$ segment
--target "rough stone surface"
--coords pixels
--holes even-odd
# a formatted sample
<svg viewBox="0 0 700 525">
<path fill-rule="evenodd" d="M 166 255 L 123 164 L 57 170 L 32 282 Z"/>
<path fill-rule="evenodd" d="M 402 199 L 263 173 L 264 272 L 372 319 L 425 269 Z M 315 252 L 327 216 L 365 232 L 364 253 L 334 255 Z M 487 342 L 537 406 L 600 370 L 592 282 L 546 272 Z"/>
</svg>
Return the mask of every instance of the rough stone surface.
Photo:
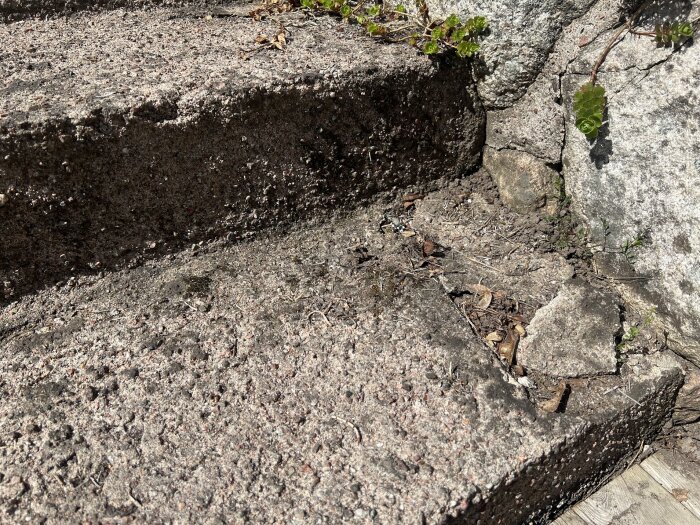
<svg viewBox="0 0 700 525">
<path fill-rule="evenodd" d="M 204 18 L 200 12 L 154 9 L 147 11 L 112 11 L 65 19 L 19 22 L 0 26 L 0 41 L 4 42 L 0 64 L 0 191 L 7 199 L 0 211 L 0 283 L 7 297 L 79 271 L 109 268 L 121 261 L 163 253 L 205 238 L 226 235 L 240 237 L 265 227 L 275 227 L 325 209 L 349 208 L 380 192 L 418 182 L 425 187 L 439 177 L 454 178 L 477 165 L 484 138 L 485 117 L 463 61 L 452 64 L 432 61 L 403 46 L 382 44 L 329 17 L 307 18 L 301 11 L 281 16 L 289 30 L 287 50 L 259 50 L 253 40 L 258 33 L 277 34 L 277 22 L 254 21 L 247 17 Z"/>
<path fill-rule="evenodd" d="M 683 425 L 700 422 L 700 370 L 694 367 L 686 372 L 685 379 L 683 386 L 679 392 L 673 414 L 673 423 L 676 425 Z"/>
<path fill-rule="evenodd" d="M 491 175 L 498 188 L 501 199 L 509 207 L 515 211 L 523 213 L 536 211 L 545 207 L 549 213 L 555 213 L 559 197 L 556 190 L 555 181 L 559 179 L 558 173 L 540 160 L 526 152 L 506 149 L 500 151 L 486 146 L 483 155 L 483 166 Z"/>
<path fill-rule="evenodd" d="M 484 61 L 482 75 L 479 85 L 479 93 L 487 107 L 491 109 L 508 107 L 521 97 L 537 76 L 563 28 L 576 18 L 584 14 L 596 0 L 567 0 L 563 2 L 558 0 L 515 0 L 507 2 L 490 0 L 427 0 L 431 16 L 438 18 L 454 13 L 466 18 L 476 15 L 486 16 L 490 23 L 491 33 L 484 41 L 482 57 Z"/>
<path fill-rule="evenodd" d="M 653 43 L 629 36 L 612 50 L 600 76 L 600 81 L 608 90 L 608 124 L 593 146 L 575 129 L 572 115 L 567 115 L 567 140 L 564 152 L 564 176 L 576 210 L 590 224 L 593 241 L 603 251 L 598 260 L 600 272 L 617 280 L 624 297 L 640 311 L 655 311 L 654 320 L 668 335 L 669 345 L 677 352 L 700 365 L 700 269 L 697 254 L 700 250 L 700 191 L 697 181 L 700 174 L 700 122 L 697 111 L 700 100 L 700 46 L 684 46 L 676 52 L 655 48 Z M 596 50 L 592 49 L 572 64 L 572 73 L 564 78 L 566 108 L 577 86 L 584 81 L 583 72 L 594 59 Z M 636 239 L 643 245 L 626 251 L 624 246 Z M 696 4 L 690 18 L 696 17 L 699 9 Z"/>
<path fill-rule="evenodd" d="M 585 14 L 575 20 L 563 30 L 536 79 L 528 88 L 526 94 L 516 102 L 504 109 L 488 111 L 487 145 L 499 149 L 509 148 L 527 152 L 553 165 L 560 165 L 565 136 L 564 109 L 562 101 L 561 78 L 566 72 L 571 62 L 584 50 L 604 41 L 609 29 L 621 23 L 629 13 L 637 7 L 640 1 L 598 0 Z M 658 2 L 653 2 L 651 7 L 658 9 Z"/>
<path fill-rule="evenodd" d="M 523 338 L 518 350 L 518 362 L 527 369 L 557 377 L 574 377 L 593 376 L 603 374 L 614 374 L 618 368 L 615 339 L 620 330 L 620 314 L 617 297 L 608 291 L 596 289 L 589 284 L 573 281 L 564 286 L 559 293 L 549 304 L 538 310 L 528 328 L 527 336 Z"/>
<path fill-rule="evenodd" d="M 66 14 L 81 11 L 94 11 L 104 9 L 127 8 L 140 8 L 152 5 L 165 6 L 174 6 L 193 5 L 213 8 L 216 14 L 216 5 L 231 4 L 236 0 L 205 0 L 0 0 L 0 21 L 10 22 L 32 17 L 43 17 L 61 14 Z"/>
<path fill-rule="evenodd" d="M 401 229 L 379 228 L 390 212 L 376 207 L 359 214 L 314 228 L 303 226 L 283 239 L 270 238 L 233 246 L 217 244 L 107 276 L 75 278 L 64 286 L 25 297 L 0 311 L 0 521 L 61 523 L 91 521 L 281 523 L 476 523 L 502 524 L 545 523 L 569 503 L 586 494 L 658 432 L 668 416 L 681 380 L 680 369 L 662 355 L 630 357 L 617 375 L 573 386 L 563 415 L 540 411 L 523 389 L 475 336 L 434 276 L 434 267 L 415 266 L 422 233 L 406 237 Z"/>
<path fill-rule="evenodd" d="M 524 151 L 550 164 L 560 164 L 562 147 L 564 140 L 564 119 L 561 104 L 558 76 L 550 77 L 546 80 L 538 79 L 521 99 L 507 109 L 490 111 L 487 117 L 487 133 L 486 142 L 489 147 L 499 150 L 508 149 Z"/>
</svg>

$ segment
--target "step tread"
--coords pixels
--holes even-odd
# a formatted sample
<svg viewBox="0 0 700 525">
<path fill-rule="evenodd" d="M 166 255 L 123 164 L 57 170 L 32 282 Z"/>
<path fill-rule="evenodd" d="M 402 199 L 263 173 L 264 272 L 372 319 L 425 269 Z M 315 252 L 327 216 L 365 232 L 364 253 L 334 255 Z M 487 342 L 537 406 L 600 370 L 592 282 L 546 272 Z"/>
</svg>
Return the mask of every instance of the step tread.
<svg viewBox="0 0 700 525">
<path fill-rule="evenodd" d="M 664 357 L 632 356 L 618 381 L 634 390 L 637 402 L 605 396 L 607 378 L 574 393 L 565 414 L 551 414 L 537 409 L 468 325 L 436 280 L 412 262 L 422 257 L 417 238 L 379 231 L 383 207 L 375 206 L 349 218 L 294 232 L 286 237 L 180 255 L 96 279 L 84 279 L 25 298 L 5 308 L 0 314 L 0 376 L 14 379 L 0 385 L 2 427 L 21 436 L 5 443 L 7 492 L 18 483 L 32 488 L 18 494 L 14 517 L 34 521 L 48 513 L 68 521 L 100 520 L 118 508 L 138 521 L 204 521 L 218 517 L 258 523 L 330 522 L 451 523 L 452 518 L 508 525 L 541 518 L 614 465 L 623 451 L 637 447 L 640 419 L 648 424 L 669 408 L 664 394 L 681 375 Z M 578 398 L 602 396 L 601 408 L 593 419 L 576 415 Z M 38 435 L 26 430 L 34 423 L 42 427 Z M 456 252 L 442 264 L 462 260 Z M 61 483 L 75 484 L 67 493 Z"/>
<path fill-rule="evenodd" d="M 47 20 L 29 20 L 0 26 L 0 98 L 0 129 L 18 122 L 37 122 L 68 117 L 75 120 L 88 117 L 99 109 L 106 111 L 127 111 L 147 101 L 168 99 L 193 110 L 202 104 L 202 99 L 213 96 L 234 96 L 242 91 L 279 89 L 279 85 L 308 84 L 311 90 L 316 80 L 329 80 L 361 70 L 390 71 L 400 68 L 430 68 L 430 61 L 404 46 L 382 44 L 363 34 L 361 30 L 330 17 L 308 17 L 299 11 L 278 17 L 287 29 L 288 46 L 283 50 L 269 49 L 259 51 L 254 39 L 261 34 L 275 36 L 279 24 L 269 20 L 255 21 L 247 15 L 253 4 L 238 3 L 232 16 L 209 16 L 207 8 L 159 9 L 127 11 L 120 10 Z"/>
</svg>

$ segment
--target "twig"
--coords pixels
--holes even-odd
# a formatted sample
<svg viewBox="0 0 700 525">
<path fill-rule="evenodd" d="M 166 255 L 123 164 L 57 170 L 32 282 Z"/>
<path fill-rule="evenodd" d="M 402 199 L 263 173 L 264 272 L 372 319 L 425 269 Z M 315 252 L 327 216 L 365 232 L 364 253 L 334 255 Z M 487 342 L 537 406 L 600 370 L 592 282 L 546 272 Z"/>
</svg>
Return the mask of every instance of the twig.
<svg viewBox="0 0 700 525">
<path fill-rule="evenodd" d="M 595 84 L 596 79 L 599 68 L 601 67 L 607 56 L 612 49 L 618 42 L 618 40 L 624 32 L 631 29 L 632 25 L 641 13 L 651 2 L 651 0 L 647 0 L 636 10 L 626 23 L 621 26 L 610 39 L 597 60 L 591 72 L 590 83 Z"/>
</svg>

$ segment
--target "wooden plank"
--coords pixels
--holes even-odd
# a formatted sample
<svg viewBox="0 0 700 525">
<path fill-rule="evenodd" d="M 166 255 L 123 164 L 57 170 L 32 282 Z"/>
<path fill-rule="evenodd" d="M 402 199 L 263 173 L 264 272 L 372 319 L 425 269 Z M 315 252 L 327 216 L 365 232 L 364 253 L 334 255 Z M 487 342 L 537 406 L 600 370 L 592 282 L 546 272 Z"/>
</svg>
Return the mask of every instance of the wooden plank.
<svg viewBox="0 0 700 525">
<path fill-rule="evenodd" d="M 662 450 L 645 460 L 641 465 L 646 472 L 678 500 L 688 498 L 680 503 L 700 520 L 700 465 L 686 460 L 684 456 L 667 450 Z"/>
<path fill-rule="evenodd" d="M 678 502 L 639 465 L 635 465 L 584 501 L 574 507 L 575 512 L 585 521 L 593 525 L 700 525 L 700 520 Z"/>
<path fill-rule="evenodd" d="M 583 519 L 576 514 L 574 510 L 569 510 L 550 525 L 588 525 Z"/>
</svg>

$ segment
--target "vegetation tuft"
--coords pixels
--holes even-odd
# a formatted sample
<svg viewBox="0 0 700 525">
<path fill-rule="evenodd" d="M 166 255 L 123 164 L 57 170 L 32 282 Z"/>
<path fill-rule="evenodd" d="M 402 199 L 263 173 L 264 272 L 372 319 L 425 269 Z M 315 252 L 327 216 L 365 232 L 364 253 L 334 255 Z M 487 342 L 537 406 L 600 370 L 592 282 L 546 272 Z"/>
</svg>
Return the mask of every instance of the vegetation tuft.
<svg viewBox="0 0 700 525">
<path fill-rule="evenodd" d="M 434 55 L 446 52 L 453 52 L 460 57 L 469 58 L 480 52 L 479 40 L 488 30 L 489 23 L 484 16 L 475 16 L 464 20 L 453 13 L 444 19 L 432 20 L 425 0 L 415 0 L 415 7 L 409 11 L 406 6 L 399 4 L 392 8 L 378 3 L 369 4 L 364 0 L 266 0 L 250 14 L 258 20 L 268 12 L 285 12 L 297 7 L 312 12 L 326 13 L 340 17 L 349 23 L 361 26 L 372 36 L 391 42 L 404 42 L 427 55 Z"/>
</svg>

